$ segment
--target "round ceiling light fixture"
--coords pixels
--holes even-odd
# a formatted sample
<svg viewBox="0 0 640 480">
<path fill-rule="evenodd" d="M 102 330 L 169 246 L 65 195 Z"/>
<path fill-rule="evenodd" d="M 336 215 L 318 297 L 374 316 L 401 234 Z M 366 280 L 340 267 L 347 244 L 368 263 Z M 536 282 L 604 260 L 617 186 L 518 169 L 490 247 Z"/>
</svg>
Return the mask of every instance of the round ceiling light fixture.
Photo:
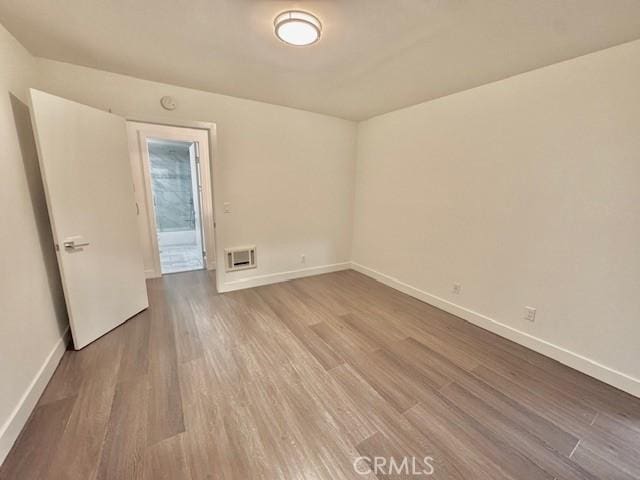
<svg viewBox="0 0 640 480">
<path fill-rule="evenodd" d="M 288 44 L 296 46 L 303 46 L 310 45 L 318 41 L 321 35 L 322 25 L 318 18 L 311 14 L 306 12 L 295 10 L 290 10 L 282 13 L 277 16 L 274 21 L 275 33 L 279 39 Z"/>
</svg>

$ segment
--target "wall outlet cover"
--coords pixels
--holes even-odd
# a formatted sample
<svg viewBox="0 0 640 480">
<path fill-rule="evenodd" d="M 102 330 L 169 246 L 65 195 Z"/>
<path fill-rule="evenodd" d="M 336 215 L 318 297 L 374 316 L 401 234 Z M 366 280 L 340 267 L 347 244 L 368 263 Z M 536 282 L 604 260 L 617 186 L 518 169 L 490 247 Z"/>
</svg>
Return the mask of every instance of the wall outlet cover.
<svg viewBox="0 0 640 480">
<path fill-rule="evenodd" d="M 528 307 L 525 307 L 524 319 L 530 322 L 534 322 L 535 321 L 536 313 L 536 308 L 527 306 Z"/>
</svg>

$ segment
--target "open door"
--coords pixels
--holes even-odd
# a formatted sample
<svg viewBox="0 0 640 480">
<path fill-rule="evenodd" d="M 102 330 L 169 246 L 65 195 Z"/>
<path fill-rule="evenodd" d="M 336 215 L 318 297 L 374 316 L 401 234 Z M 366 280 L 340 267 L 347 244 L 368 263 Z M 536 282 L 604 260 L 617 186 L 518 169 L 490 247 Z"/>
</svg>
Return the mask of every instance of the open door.
<svg viewBox="0 0 640 480">
<path fill-rule="evenodd" d="M 136 208 L 127 145 L 126 122 L 121 117 L 49 94 L 31 89 L 31 113 L 48 207 L 75 348 L 80 349 L 148 307 L 148 300 L 136 216 Z"/>
</svg>

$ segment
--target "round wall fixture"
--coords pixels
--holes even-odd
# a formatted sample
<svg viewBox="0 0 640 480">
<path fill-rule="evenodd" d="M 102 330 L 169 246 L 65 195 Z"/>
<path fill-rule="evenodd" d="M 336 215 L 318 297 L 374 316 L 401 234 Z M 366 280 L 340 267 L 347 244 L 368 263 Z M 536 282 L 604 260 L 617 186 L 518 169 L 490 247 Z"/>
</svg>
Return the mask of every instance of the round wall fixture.
<svg viewBox="0 0 640 480">
<path fill-rule="evenodd" d="M 167 110 L 171 111 L 176 109 L 177 105 L 176 102 L 174 98 L 170 96 L 163 96 L 160 101 L 162 107 Z"/>
<path fill-rule="evenodd" d="M 303 46 L 310 45 L 318 41 L 321 35 L 322 25 L 318 18 L 311 14 L 303 11 L 292 10 L 286 11 L 278 15 L 274 20 L 275 34 L 279 39 L 288 44 L 296 46 Z"/>
</svg>

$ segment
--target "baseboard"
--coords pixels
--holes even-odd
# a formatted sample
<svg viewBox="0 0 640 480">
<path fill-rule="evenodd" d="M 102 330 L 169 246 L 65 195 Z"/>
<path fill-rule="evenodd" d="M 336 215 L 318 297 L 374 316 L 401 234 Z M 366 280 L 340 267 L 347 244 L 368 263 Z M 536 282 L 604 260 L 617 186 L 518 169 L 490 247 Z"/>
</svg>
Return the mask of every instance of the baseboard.
<svg viewBox="0 0 640 480">
<path fill-rule="evenodd" d="M 68 327 L 49 354 L 8 419 L 5 422 L 0 429 L 0 465 L 2 464 L 10 450 L 30 416 L 44 390 L 57 367 L 63 355 L 70 340 L 70 333 Z"/>
<path fill-rule="evenodd" d="M 294 279 L 299 278 L 350 269 L 352 264 L 348 262 L 339 263 L 283 272 L 282 272 L 245 278 L 233 281 L 225 282 L 220 286 L 218 286 L 218 291 L 222 293 L 237 290 L 282 282 Z"/>
<path fill-rule="evenodd" d="M 640 380 L 608 367 L 581 355 L 509 326 L 482 314 L 466 308 L 407 284 L 395 278 L 351 261 L 351 268 L 384 284 L 411 296 L 464 319 L 475 325 L 522 345 L 572 368 L 604 382 L 637 397 L 640 397 Z"/>
</svg>

